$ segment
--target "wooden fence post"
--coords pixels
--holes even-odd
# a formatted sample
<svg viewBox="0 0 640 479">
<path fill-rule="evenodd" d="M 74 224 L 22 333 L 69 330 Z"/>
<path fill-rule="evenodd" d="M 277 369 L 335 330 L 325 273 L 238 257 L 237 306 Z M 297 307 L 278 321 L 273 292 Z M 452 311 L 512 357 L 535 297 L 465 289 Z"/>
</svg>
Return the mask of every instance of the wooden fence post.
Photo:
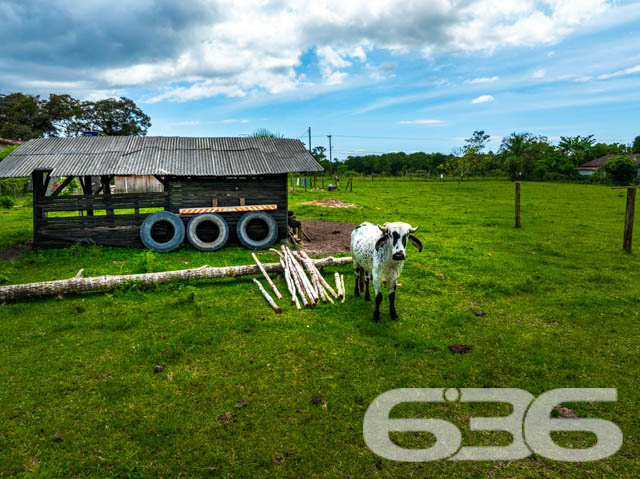
<svg viewBox="0 0 640 479">
<path fill-rule="evenodd" d="M 516 181 L 515 186 L 515 225 L 516 229 L 521 227 L 520 216 L 520 183 Z"/>
<path fill-rule="evenodd" d="M 629 187 L 627 190 L 627 198 L 626 207 L 625 222 L 624 233 L 623 248 L 625 252 L 632 253 L 632 239 L 633 233 L 634 215 L 635 207 L 636 187 Z"/>
</svg>

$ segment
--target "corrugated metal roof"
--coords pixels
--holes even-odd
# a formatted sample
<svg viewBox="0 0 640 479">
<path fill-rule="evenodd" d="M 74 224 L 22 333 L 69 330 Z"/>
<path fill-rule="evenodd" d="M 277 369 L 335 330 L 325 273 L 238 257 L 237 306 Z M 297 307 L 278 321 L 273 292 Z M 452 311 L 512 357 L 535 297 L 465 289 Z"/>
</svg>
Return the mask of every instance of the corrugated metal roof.
<svg viewBox="0 0 640 479">
<path fill-rule="evenodd" d="M 608 161 L 617 156 L 626 155 L 632 160 L 637 160 L 640 155 L 631 153 L 619 153 L 617 154 L 608 154 L 592 160 L 581 165 L 576 169 L 581 170 L 596 170 L 605 165 Z"/>
<path fill-rule="evenodd" d="M 307 150 L 301 141 L 293 139 L 265 138 L 245 138 L 139 137 L 71 137 L 67 138 L 55 138 L 33 139 L 21 146 L 0 163 L 0 178 L 29 176 L 35 170 L 49 170 L 53 176 L 146 175 L 204 176 L 226 176 L 268 174 L 311 171 L 323 171 L 321 167 Z"/>
</svg>

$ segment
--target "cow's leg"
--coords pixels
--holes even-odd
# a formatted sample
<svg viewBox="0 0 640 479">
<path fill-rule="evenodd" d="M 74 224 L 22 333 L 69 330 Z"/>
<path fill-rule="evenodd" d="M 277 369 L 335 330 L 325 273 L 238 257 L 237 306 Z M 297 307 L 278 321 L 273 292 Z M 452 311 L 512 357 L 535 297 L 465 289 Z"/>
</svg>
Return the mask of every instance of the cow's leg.
<svg viewBox="0 0 640 479">
<path fill-rule="evenodd" d="M 371 277 L 371 273 L 367 272 L 366 274 L 365 272 L 365 299 L 366 301 L 370 301 L 369 285 Z"/>
<path fill-rule="evenodd" d="M 362 270 L 359 266 L 355 265 L 354 266 L 354 271 L 355 285 L 354 294 L 355 298 L 360 296 L 360 291 L 359 287 L 360 281 L 360 277 Z"/>
<path fill-rule="evenodd" d="M 396 321 L 400 319 L 396 311 L 395 306 L 395 294 L 396 286 L 395 282 L 394 282 L 390 284 L 389 293 L 390 313 L 391 319 Z"/>
<path fill-rule="evenodd" d="M 374 273 L 373 278 L 373 282 L 375 297 L 375 309 L 373 319 L 374 322 L 379 322 L 380 316 L 379 308 L 382 301 L 382 294 L 380 290 L 380 279 L 379 275 Z"/>
</svg>

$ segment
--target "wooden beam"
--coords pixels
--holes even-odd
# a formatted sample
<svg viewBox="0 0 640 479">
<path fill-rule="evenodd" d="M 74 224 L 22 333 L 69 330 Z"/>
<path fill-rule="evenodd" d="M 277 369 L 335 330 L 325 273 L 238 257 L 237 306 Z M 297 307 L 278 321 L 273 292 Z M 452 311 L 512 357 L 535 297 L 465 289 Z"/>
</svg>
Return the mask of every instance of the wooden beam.
<svg viewBox="0 0 640 479">
<path fill-rule="evenodd" d="M 50 195 L 50 197 L 54 197 L 61 193 L 73 180 L 74 178 L 73 176 L 69 176 L 64 180 L 62 184 L 58 186 L 54 192 Z"/>
<path fill-rule="evenodd" d="M 111 177 L 106 175 L 102 175 L 101 178 L 102 187 L 101 187 L 103 191 L 103 196 L 105 196 L 105 200 L 107 200 L 111 195 L 110 185 L 110 181 Z M 113 216 L 115 211 L 111 208 L 107 208 L 105 213 L 109 216 Z"/>
<path fill-rule="evenodd" d="M 34 247 L 38 247 L 39 241 L 39 232 L 42 219 L 42 210 L 39 205 L 42 197 L 43 177 L 43 171 L 34 171 L 32 174 L 33 198 L 33 229 Z"/>
</svg>

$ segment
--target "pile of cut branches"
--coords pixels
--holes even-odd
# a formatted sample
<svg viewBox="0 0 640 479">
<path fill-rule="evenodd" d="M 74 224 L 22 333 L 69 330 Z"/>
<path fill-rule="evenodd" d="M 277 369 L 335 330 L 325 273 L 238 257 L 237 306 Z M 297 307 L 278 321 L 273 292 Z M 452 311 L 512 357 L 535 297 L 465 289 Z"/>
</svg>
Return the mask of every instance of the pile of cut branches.
<svg viewBox="0 0 640 479">
<path fill-rule="evenodd" d="M 346 298 L 344 283 L 344 276 L 335 271 L 335 290 L 323 277 L 317 266 L 317 261 L 312 260 L 304 250 L 294 251 L 283 245 L 280 252 L 273 248 L 269 250 L 278 255 L 280 263 L 291 298 L 291 303 L 295 305 L 298 310 L 304 307 L 315 307 L 320 301 L 334 303 L 334 299 L 343 304 Z M 271 288 L 277 299 L 282 299 L 283 297 L 254 253 L 251 255 Z M 262 294 L 276 313 L 281 313 L 281 308 L 257 279 L 254 280 Z M 347 263 L 344 258 L 340 258 L 342 265 Z M 352 262 L 350 257 L 347 262 Z"/>
</svg>

